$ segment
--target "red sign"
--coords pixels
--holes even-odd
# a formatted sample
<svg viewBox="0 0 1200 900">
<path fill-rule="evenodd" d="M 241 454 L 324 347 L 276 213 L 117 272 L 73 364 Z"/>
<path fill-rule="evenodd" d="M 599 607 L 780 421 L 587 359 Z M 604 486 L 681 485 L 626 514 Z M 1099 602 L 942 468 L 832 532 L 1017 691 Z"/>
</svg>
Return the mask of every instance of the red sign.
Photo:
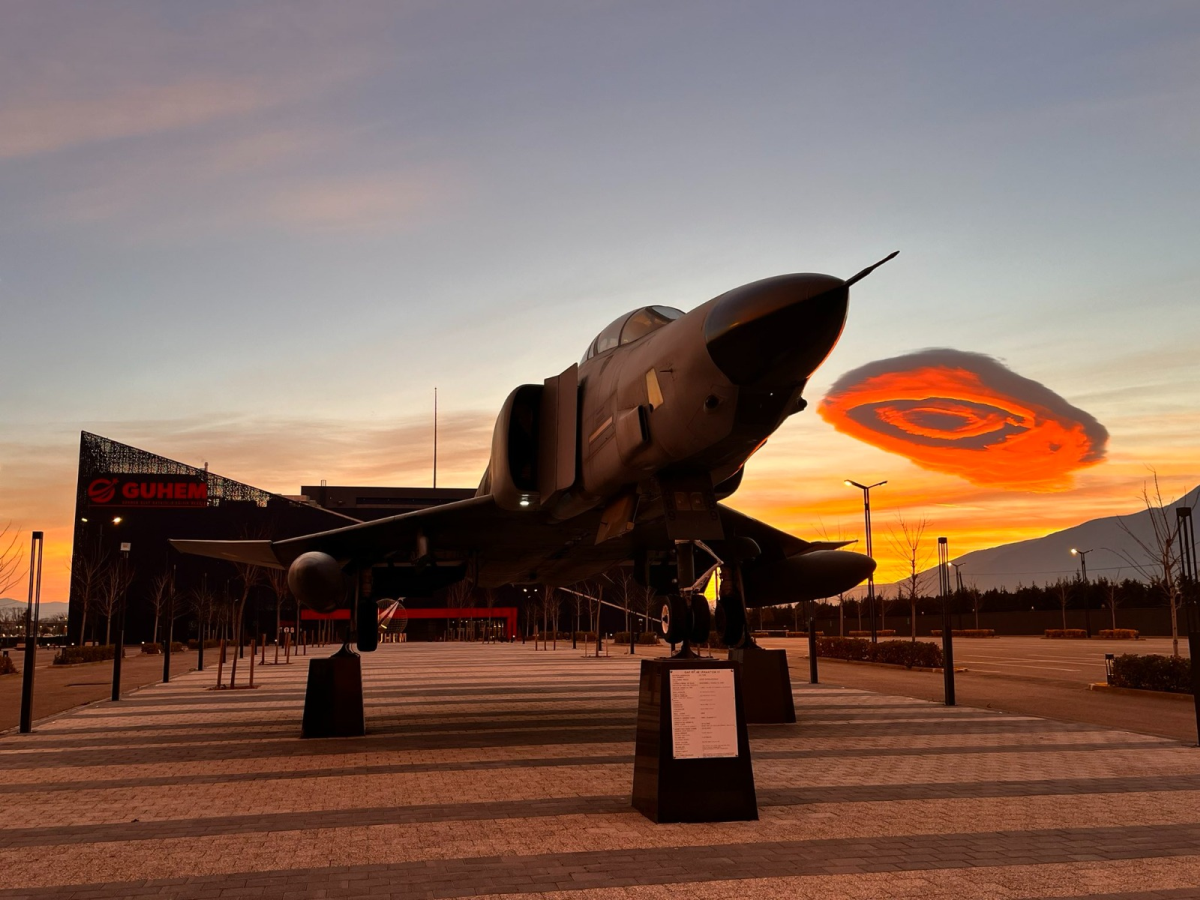
<svg viewBox="0 0 1200 900">
<path fill-rule="evenodd" d="M 94 506 L 117 507 L 204 507 L 208 505 L 207 484 L 197 476 L 120 474 L 92 478 L 87 487 L 88 503 Z"/>
</svg>

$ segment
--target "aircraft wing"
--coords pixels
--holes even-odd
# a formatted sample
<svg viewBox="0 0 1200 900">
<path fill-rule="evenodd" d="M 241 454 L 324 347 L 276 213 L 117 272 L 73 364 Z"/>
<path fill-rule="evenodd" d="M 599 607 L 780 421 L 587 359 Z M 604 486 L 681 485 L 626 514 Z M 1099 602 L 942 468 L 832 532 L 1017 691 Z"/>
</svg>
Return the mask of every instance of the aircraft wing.
<svg viewBox="0 0 1200 900">
<path fill-rule="evenodd" d="M 588 512 L 563 523 L 549 523 L 537 517 L 500 508 L 488 495 L 302 536 L 278 540 L 211 541 L 174 539 L 170 541 L 180 552 L 272 568 L 287 568 L 298 556 L 311 551 L 325 552 L 340 562 L 378 563 L 392 559 L 401 564 L 415 558 L 419 541 L 424 540 L 433 554 L 456 557 L 461 563 L 472 556 L 491 584 L 541 580 L 551 583 L 568 583 L 633 557 L 639 550 L 671 547 L 662 517 L 638 524 L 630 534 L 596 545 L 595 537 L 600 511 Z M 719 503 L 718 508 L 726 538 L 745 537 L 755 540 L 762 552 L 759 562 L 770 562 L 820 550 L 833 549 L 850 542 L 808 542 Z M 713 548 L 720 554 L 720 541 Z"/>
</svg>

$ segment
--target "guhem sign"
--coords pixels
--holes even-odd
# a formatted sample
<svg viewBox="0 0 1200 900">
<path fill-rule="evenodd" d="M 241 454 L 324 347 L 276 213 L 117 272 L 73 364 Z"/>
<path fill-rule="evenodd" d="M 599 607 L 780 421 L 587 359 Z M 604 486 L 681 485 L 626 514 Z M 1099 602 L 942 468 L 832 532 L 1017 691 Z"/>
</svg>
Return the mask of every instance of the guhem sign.
<svg viewBox="0 0 1200 900">
<path fill-rule="evenodd" d="M 93 477 L 86 486 L 87 502 L 94 507 L 204 507 L 208 505 L 208 485 L 203 478 L 189 475 L 143 474 L 109 474 Z"/>
</svg>

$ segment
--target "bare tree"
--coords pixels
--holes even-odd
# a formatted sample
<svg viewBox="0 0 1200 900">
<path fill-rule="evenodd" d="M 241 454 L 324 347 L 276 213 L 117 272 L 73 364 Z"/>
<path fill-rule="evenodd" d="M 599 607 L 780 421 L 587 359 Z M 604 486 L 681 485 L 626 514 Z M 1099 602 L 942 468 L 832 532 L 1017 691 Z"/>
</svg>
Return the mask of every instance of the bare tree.
<svg viewBox="0 0 1200 900">
<path fill-rule="evenodd" d="M 27 570 L 23 562 L 22 548 L 19 544 L 20 532 L 12 527 L 11 522 L 0 531 L 0 594 L 6 593 L 23 580 Z"/>
<path fill-rule="evenodd" d="M 111 643 L 112 618 L 133 579 L 133 568 L 124 560 L 111 560 L 101 575 L 100 586 L 99 606 L 106 619 L 105 644 Z"/>
<path fill-rule="evenodd" d="M 451 585 L 447 592 L 447 606 L 452 609 L 463 609 L 471 606 L 474 587 L 466 578 Z M 455 639 L 462 640 L 462 630 L 460 626 L 455 635 Z"/>
<path fill-rule="evenodd" d="M 216 604 L 214 595 L 208 588 L 206 578 L 201 580 L 201 585 L 191 591 L 188 597 L 189 604 L 197 618 L 197 637 L 200 642 L 204 641 L 207 634 L 211 633 L 214 613 Z"/>
<path fill-rule="evenodd" d="M 904 579 L 897 583 L 897 601 L 907 601 L 911 617 L 911 637 L 915 642 L 917 629 L 917 602 L 921 594 L 925 577 L 924 570 L 929 569 L 930 557 L 928 549 L 922 545 L 924 533 L 927 527 L 927 521 L 923 518 L 914 523 L 908 522 L 902 517 L 898 517 L 899 531 L 892 528 L 889 532 L 889 541 L 894 552 L 904 558 L 908 564 L 909 572 Z"/>
<path fill-rule="evenodd" d="M 104 574 L 109 564 L 108 555 L 98 542 L 78 548 L 74 556 L 71 574 L 76 599 L 81 611 L 79 642 L 81 646 L 87 643 L 87 628 L 89 612 L 96 607 L 100 597 Z"/>
<path fill-rule="evenodd" d="M 151 585 L 150 604 L 154 612 L 154 623 L 150 642 L 157 642 L 159 625 L 162 614 L 174 592 L 174 569 L 169 566 L 165 570 L 152 578 Z"/>
<path fill-rule="evenodd" d="M 244 624 L 245 610 L 250 596 L 254 588 L 264 583 L 266 579 L 264 568 L 256 565 L 248 564 L 235 564 L 238 571 L 240 586 L 240 595 L 233 597 L 230 612 L 230 622 L 232 629 L 232 636 L 240 656 L 244 637 Z"/>
<path fill-rule="evenodd" d="M 1059 578 L 1052 587 L 1053 592 L 1059 601 L 1062 617 L 1062 627 L 1064 631 L 1068 628 L 1066 611 L 1069 603 L 1071 590 L 1071 585 L 1069 581 L 1063 578 Z"/>
<path fill-rule="evenodd" d="M 1113 580 L 1105 579 L 1105 586 L 1106 604 L 1109 608 L 1111 612 L 1112 629 L 1115 631 L 1117 628 L 1116 609 L 1119 604 L 1119 581 L 1120 569 L 1118 569 L 1116 575 Z"/>
<path fill-rule="evenodd" d="M 279 640 L 281 625 L 281 608 L 289 593 L 287 578 L 287 570 L 280 568 L 271 568 L 265 570 L 264 578 L 275 599 L 275 640 Z"/>
<path fill-rule="evenodd" d="M 1142 497 L 1151 525 L 1151 535 L 1143 536 L 1136 533 L 1126 520 L 1121 519 L 1119 523 L 1123 531 L 1139 546 L 1140 558 L 1127 559 L 1147 581 L 1161 589 L 1167 600 L 1171 619 L 1173 655 L 1179 657 L 1179 636 L 1178 619 L 1183 597 L 1178 569 L 1181 565 L 1178 530 L 1168 517 L 1169 504 L 1164 503 L 1156 472 L 1152 474 L 1153 490 L 1147 485 L 1143 486 Z"/>
</svg>

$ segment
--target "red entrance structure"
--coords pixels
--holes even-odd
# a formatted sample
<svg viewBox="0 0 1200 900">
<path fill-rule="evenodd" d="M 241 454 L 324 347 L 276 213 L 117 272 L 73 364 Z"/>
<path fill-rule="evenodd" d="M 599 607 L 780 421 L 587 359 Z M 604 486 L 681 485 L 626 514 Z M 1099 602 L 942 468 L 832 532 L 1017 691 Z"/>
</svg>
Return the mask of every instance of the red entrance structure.
<svg viewBox="0 0 1200 900">
<path fill-rule="evenodd" d="M 403 615 L 409 620 L 422 619 L 437 620 L 470 619 L 502 620 L 505 628 L 504 639 L 516 637 L 518 609 L 514 607 L 493 607 L 486 608 L 405 608 Z M 349 609 L 339 610 L 325 614 L 303 609 L 301 613 L 301 621 L 306 622 L 337 620 L 349 620 Z"/>
</svg>

